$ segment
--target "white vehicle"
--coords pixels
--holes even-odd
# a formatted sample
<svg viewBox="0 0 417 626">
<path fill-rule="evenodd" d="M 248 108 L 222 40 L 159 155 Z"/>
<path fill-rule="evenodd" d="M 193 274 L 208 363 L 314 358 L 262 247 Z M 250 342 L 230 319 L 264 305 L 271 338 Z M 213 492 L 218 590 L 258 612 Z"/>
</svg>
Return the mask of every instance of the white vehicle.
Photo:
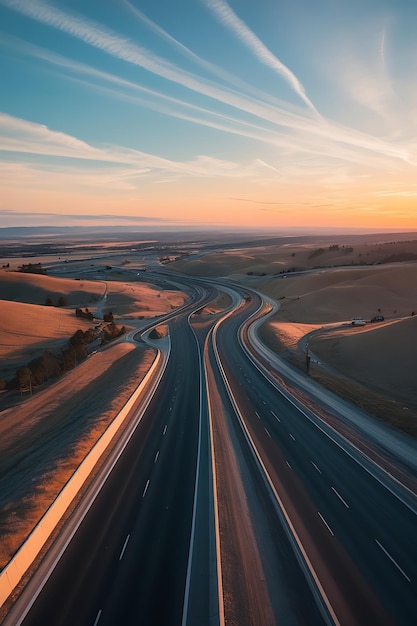
<svg viewBox="0 0 417 626">
<path fill-rule="evenodd" d="M 355 317 L 351 319 L 351 322 L 352 326 L 362 326 L 366 325 L 366 322 L 364 318 L 362 317 Z"/>
</svg>

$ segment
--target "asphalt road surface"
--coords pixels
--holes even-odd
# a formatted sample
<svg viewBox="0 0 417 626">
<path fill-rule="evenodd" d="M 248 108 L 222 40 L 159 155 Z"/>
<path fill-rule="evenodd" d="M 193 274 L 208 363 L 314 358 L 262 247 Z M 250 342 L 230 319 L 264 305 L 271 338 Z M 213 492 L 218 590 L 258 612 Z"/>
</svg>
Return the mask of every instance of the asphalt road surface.
<svg viewBox="0 0 417 626">
<path fill-rule="evenodd" d="M 285 395 L 256 368 L 242 344 L 240 327 L 263 304 L 257 295 L 236 292 L 230 311 L 211 316 L 190 315 L 186 306 L 170 320 L 171 351 L 166 370 L 136 430 L 63 555 L 24 620 L 24 625 L 128 625 L 205 626 L 233 624 L 258 626 L 316 624 L 412 626 L 417 623 L 417 586 L 416 497 L 402 498 L 402 490 L 369 470 L 369 463 L 362 463 L 360 453 L 341 438 L 330 435 L 317 418 L 291 401 L 290 389 Z M 181 278 L 190 285 L 196 284 L 199 297 L 215 298 L 216 288 L 204 288 L 204 281 Z M 18 624 L 11 611 L 9 623 Z M 195 310 L 197 297 L 191 304 Z"/>
</svg>

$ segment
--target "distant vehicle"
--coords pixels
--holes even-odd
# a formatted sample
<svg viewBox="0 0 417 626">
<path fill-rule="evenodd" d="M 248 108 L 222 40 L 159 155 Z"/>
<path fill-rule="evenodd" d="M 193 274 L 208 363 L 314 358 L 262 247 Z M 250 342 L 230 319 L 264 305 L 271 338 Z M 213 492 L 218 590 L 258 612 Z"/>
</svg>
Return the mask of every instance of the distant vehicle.
<svg viewBox="0 0 417 626">
<path fill-rule="evenodd" d="M 376 316 L 375 316 L 369 321 L 374 322 L 379 322 L 384 321 L 384 316 L 380 315 Z"/>
<path fill-rule="evenodd" d="M 366 325 L 366 322 L 364 318 L 362 317 L 355 317 L 351 319 L 351 322 L 352 326 L 362 326 Z"/>
</svg>

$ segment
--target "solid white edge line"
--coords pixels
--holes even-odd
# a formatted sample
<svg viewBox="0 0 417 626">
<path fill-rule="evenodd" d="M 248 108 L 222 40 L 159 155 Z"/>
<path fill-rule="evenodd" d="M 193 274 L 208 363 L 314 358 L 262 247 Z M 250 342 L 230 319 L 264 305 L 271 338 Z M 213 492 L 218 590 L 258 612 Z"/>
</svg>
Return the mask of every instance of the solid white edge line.
<svg viewBox="0 0 417 626">
<path fill-rule="evenodd" d="M 322 601 L 326 607 L 328 614 L 336 626 L 341 626 L 328 597 L 308 556 L 296 531 L 280 497 L 266 468 L 243 419 L 242 415 L 231 390 L 230 385 L 227 379 L 218 351 L 215 339 L 218 327 L 224 318 L 216 323 L 213 329 L 213 347 L 218 365 L 228 393 L 233 408 L 238 418 L 253 454 L 261 469 L 261 473 L 274 496 L 281 512 L 287 524 L 290 534 L 295 541 L 299 551 L 308 570 Z"/>
<path fill-rule="evenodd" d="M 411 580 L 401 567 L 398 564 L 395 560 L 376 538 L 375 541 L 380 548 L 386 555 L 401 573 L 406 579 L 409 583 Z"/>
<path fill-rule="evenodd" d="M 196 335 L 192 327 L 190 320 L 190 316 L 188 316 L 188 322 L 196 342 L 198 351 L 199 365 L 199 423 L 198 446 L 196 466 L 196 471 L 194 491 L 193 511 L 189 551 L 187 566 L 186 582 L 184 596 L 182 619 L 182 626 L 187 626 L 191 580 L 191 574 L 193 558 L 193 554 L 195 541 L 195 533 L 197 510 L 198 488 L 199 484 L 200 472 L 202 430 L 203 395 L 202 382 L 202 359 L 200 346 Z"/>
<path fill-rule="evenodd" d="M 120 457 L 124 451 L 145 413 L 154 396 L 165 371 L 169 360 L 171 345 L 169 344 L 168 352 L 166 356 L 166 359 L 156 380 L 152 391 L 147 398 L 136 420 L 131 427 L 131 429 L 126 439 L 118 450 L 110 465 L 103 474 L 99 474 L 100 479 L 81 514 L 72 528 L 68 536 L 61 547 L 48 570 L 42 579 L 34 594 L 31 596 L 30 600 L 25 606 L 14 626 L 20 626 L 26 617 L 56 566 L 94 502 L 97 496 Z"/>
</svg>

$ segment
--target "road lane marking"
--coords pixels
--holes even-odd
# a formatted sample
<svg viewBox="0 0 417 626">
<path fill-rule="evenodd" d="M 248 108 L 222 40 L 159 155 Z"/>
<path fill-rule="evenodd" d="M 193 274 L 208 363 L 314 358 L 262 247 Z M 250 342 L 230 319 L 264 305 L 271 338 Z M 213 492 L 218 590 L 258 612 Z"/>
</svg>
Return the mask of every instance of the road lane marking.
<svg viewBox="0 0 417 626">
<path fill-rule="evenodd" d="M 409 583 L 411 580 L 401 567 L 398 564 L 395 560 L 376 538 L 375 541 L 377 544 L 386 555 L 397 568 L 406 579 Z"/>
<path fill-rule="evenodd" d="M 295 441 L 296 440 L 294 436 L 290 433 L 289 434 L 289 435 L 292 439 L 293 440 Z"/>
<path fill-rule="evenodd" d="M 325 525 L 331 534 L 333 537 L 334 535 L 334 533 L 324 518 L 320 512 L 318 512 L 318 514 Z"/>
<path fill-rule="evenodd" d="M 181 626 L 187 626 L 190 600 L 190 591 L 193 565 L 195 562 L 194 555 L 194 551 L 196 543 L 196 534 L 197 516 L 199 493 L 199 487 L 201 482 L 200 475 L 202 462 L 201 461 L 202 454 L 203 408 L 207 406 L 210 432 L 210 445 L 212 446 L 211 420 L 210 409 L 210 400 L 207 381 L 207 373 L 205 367 L 204 356 L 201 351 L 200 344 L 196 334 L 190 323 L 190 317 L 188 317 L 188 321 L 196 342 L 198 352 L 199 364 L 199 409 L 198 432 L 198 443 L 194 489 L 193 509 L 190 542 L 188 557 L 187 570 Z M 221 609 L 220 594 L 219 596 L 219 626 L 224 626 L 224 610 Z M 207 395 L 207 405 L 203 400 L 203 376 Z M 216 492 L 215 477 L 215 469 L 213 468 L 212 479 L 213 477 L 213 488 Z M 213 501 L 215 508 L 217 507 L 215 494 L 213 494 Z M 214 463 L 214 457 L 213 450 L 211 450 L 213 465 Z M 217 576 L 221 575 L 221 571 L 219 571 Z M 216 534 L 218 530 L 216 526 Z M 223 612 L 223 619 L 221 616 Z"/>
<path fill-rule="evenodd" d="M 271 435 L 266 427 L 264 427 L 265 430 L 269 437 L 271 438 Z"/>
<path fill-rule="evenodd" d="M 349 506 L 345 500 L 343 498 L 332 485 L 332 489 L 336 495 L 346 507 L 347 508 L 349 508 Z"/>
<path fill-rule="evenodd" d="M 167 425 L 165 425 L 163 433 L 163 437 L 166 433 L 167 429 Z"/>
<path fill-rule="evenodd" d="M 288 392 L 283 389 L 277 382 L 272 380 L 251 354 L 239 335 L 239 343 L 253 365 L 270 384 L 291 404 L 316 428 L 364 471 L 388 491 L 415 515 L 417 515 L 417 509 L 412 505 L 393 488 L 385 482 L 375 473 L 368 467 L 349 449 L 344 446 L 348 445 L 351 448 L 380 469 L 384 469 L 377 462 L 369 457 L 349 440 L 338 432 L 335 428 L 326 423 L 320 418 L 313 414 L 314 418 L 307 413 L 307 408 L 298 405 Z M 387 473 L 388 477 L 403 488 L 410 493 L 414 493 L 390 473 Z M 319 419 L 322 424 L 318 423 L 315 419 Z M 341 442 L 336 438 L 341 438 Z M 241 331 L 243 324 L 239 330 Z M 331 433 L 326 430 L 329 429 Z"/>
<path fill-rule="evenodd" d="M 216 334 L 218 326 L 221 322 L 217 322 L 213 328 L 212 336 L 213 338 L 213 347 L 218 366 L 226 387 L 227 392 L 231 401 L 236 414 L 239 418 L 242 429 L 251 447 L 253 454 L 261 469 L 268 485 L 275 497 L 276 506 L 279 513 L 283 515 L 288 526 L 288 537 L 294 542 L 302 557 L 311 577 L 311 582 L 320 595 L 329 615 L 335 626 L 341 626 L 341 623 L 337 616 L 322 584 L 312 564 L 296 530 L 290 518 L 282 500 L 277 491 L 269 473 L 251 436 L 240 409 L 234 396 L 222 364 L 216 343 Z M 268 380 L 266 376 L 247 352 L 248 356 L 254 365 L 264 376 Z M 239 342 L 244 350 L 244 347 L 239 333 Z M 286 461 L 287 465 L 291 468 L 290 464 Z M 223 616 L 223 622 L 222 626 L 224 625 L 224 613 Z M 243 323 L 239 330 L 240 333 Z"/>
<path fill-rule="evenodd" d="M 102 613 L 102 609 L 101 608 L 98 612 L 98 613 L 94 622 L 93 626 L 97 626 L 98 623 Z"/>
<path fill-rule="evenodd" d="M 260 416 L 256 410 L 255 413 L 258 418 L 259 420 L 260 418 Z"/>
<path fill-rule="evenodd" d="M 281 422 L 280 418 L 271 410 L 270 412 L 278 422 Z"/>
<path fill-rule="evenodd" d="M 319 474 L 322 474 L 321 470 L 318 467 L 312 460 L 311 463 L 316 470 Z"/>
<path fill-rule="evenodd" d="M 287 465 L 291 470 L 292 468 L 289 462 L 287 460 L 286 463 Z"/>
<path fill-rule="evenodd" d="M 148 488 L 150 481 L 151 480 L 148 480 L 145 486 L 145 488 L 143 492 L 142 498 L 144 498 Z"/>
<path fill-rule="evenodd" d="M 158 450 L 155 456 L 154 463 L 155 465 L 157 461 L 158 460 L 159 454 L 160 453 L 159 450 Z"/>
<path fill-rule="evenodd" d="M 130 538 L 130 534 L 128 534 L 126 538 L 122 549 L 119 557 L 119 561 L 123 560 L 122 559 L 127 546 L 127 544 Z"/>
<path fill-rule="evenodd" d="M 170 413 L 172 410 L 172 406 L 170 406 L 169 411 Z"/>
</svg>

